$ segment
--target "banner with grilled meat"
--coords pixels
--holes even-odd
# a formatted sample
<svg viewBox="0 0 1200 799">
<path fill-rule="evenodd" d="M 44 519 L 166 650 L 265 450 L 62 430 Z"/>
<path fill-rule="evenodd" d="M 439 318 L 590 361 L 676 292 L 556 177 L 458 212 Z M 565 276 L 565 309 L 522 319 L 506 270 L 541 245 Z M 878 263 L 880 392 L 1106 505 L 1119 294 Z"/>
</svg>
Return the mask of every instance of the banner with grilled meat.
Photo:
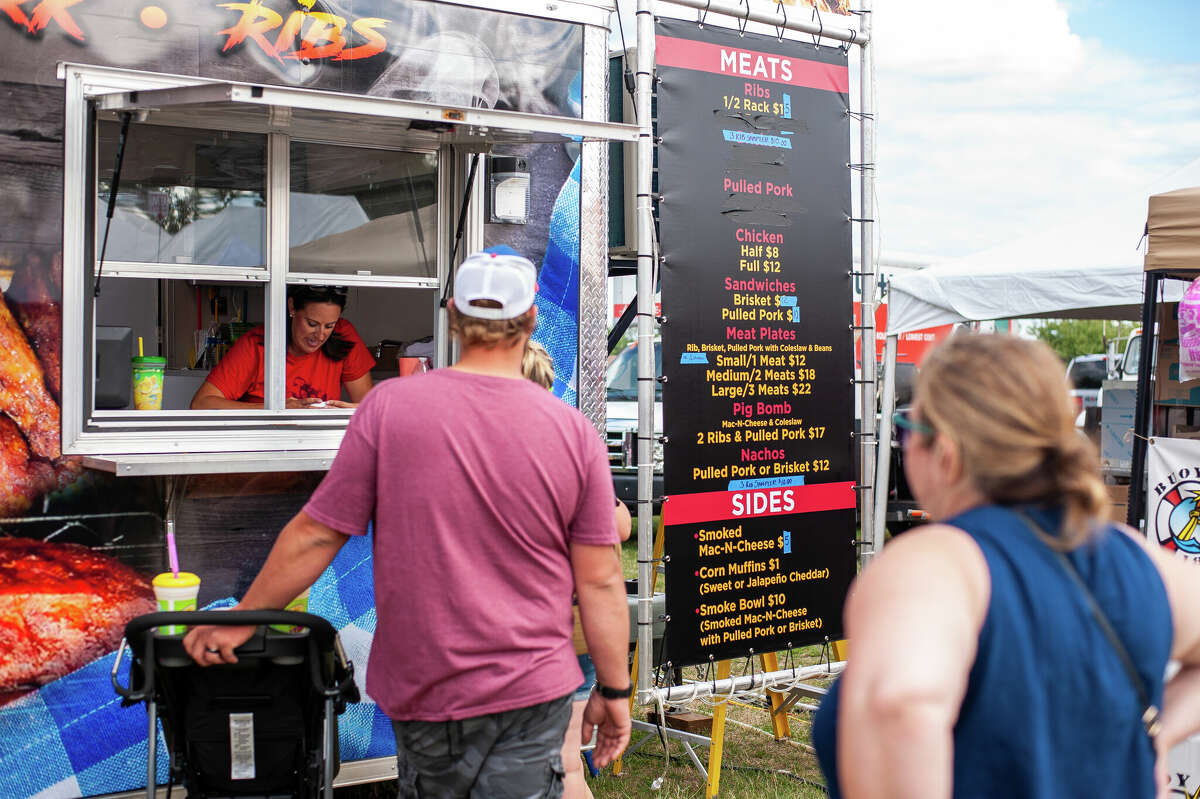
<svg viewBox="0 0 1200 799">
<path fill-rule="evenodd" d="M 22 525 L 23 535 L 0 536 L 0 799 L 16 799 L 33 796 L 82 797 L 140 789 L 144 785 L 147 742 L 144 709 L 122 707 L 109 682 L 125 622 L 155 607 L 150 577 L 166 568 L 158 521 L 151 512 L 130 511 L 49 516 L 39 525 Z M 236 475 L 223 478 L 196 478 L 179 511 L 180 561 L 203 577 L 200 605 L 208 610 L 228 607 L 243 593 L 265 557 L 278 529 L 307 499 L 313 487 L 311 476 Z M 313 586 L 308 597 L 309 610 L 330 620 L 337 628 L 362 690 L 367 656 L 375 628 L 371 540 L 368 536 L 352 538 Z M 393 756 L 391 724 L 364 693 L 364 702 L 350 707 L 338 723 L 342 761 Z M 128 657 L 117 676 L 127 684 Z M 165 760 L 158 781 L 166 783 Z"/>
<path fill-rule="evenodd" d="M 62 375 L 63 331 L 62 297 L 64 89 L 56 74 L 59 61 L 574 117 L 581 115 L 582 32 L 578 26 L 457 5 L 406 0 L 257 0 L 241 4 L 182 0 L 0 0 L 0 94 L 6 124 L 0 125 L 0 404 L 0 798 L 93 796 L 141 789 L 145 775 L 145 712 L 120 706 L 108 680 L 122 630 L 128 619 L 155 607 L 149 581 L 168 567 L 163 530 L 166 488 L 159 479 L 114 477 L 87 470 L 60 451 Z M 321 475 L 249 475 L 190 478 L 179 504 L 176 529 L 182 566 L 201 575 L 200 607 L 227 607 L 245 591 L 282 526 L 306 501 Z M 539 315 L 556 364 L 576 363 L 578 307 L 578 145 L 530 148 L 534 188 L 528 226 L 487 226 L 486 243 L 504 241 L 543 266 L 543 286 L 563 286 Z M 375 623 L 370 539 L 350 541 L 310 592 L 309 609 L 333 621 L 362 682 Z M 340 718 L 340 749 L 343 762 L 394 755 L 390 723 L 368 699 Z M 573 392 L 574 379 L 565 365 L 560 374 Z"/>
<path fill-rule="evenodd" d="M 568 87 L 582 64 L 582 27 L 546 19 L 421 0 L 257 0 L 253 2 L 194 2 L 190 0 L 154 0 L 146 3 L 123 0 L 8 0 L 0 3 L 0 74 L 7 81 L 58 87 L 57 62 L 84 63 L 241 82 L 285 85 L 464 106 L 495 108 L 578 117 L 581 109 L 568 98 Z"/>
</svg>

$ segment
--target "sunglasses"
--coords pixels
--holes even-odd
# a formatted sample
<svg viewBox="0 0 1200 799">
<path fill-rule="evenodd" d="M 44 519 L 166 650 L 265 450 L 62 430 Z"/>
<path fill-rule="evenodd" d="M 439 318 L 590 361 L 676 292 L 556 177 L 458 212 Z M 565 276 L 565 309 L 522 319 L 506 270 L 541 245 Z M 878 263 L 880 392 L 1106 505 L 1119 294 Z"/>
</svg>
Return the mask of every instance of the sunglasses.
<svg viewBox="0 0 1200 799">
<path fill-rule="evenodd" d="M 335 302 L 339 300 L 344 301 L 348 295 L 348 288 L 344 286 L 324 285 L 298 285 L 289 288 L 289 296 L 298 298 L 305 302 Z"/>
<path fill-rule="evenodd" d="M 897 443 L 903 447 L 910 434 L 917 433 L 926 436 L 933 436 L 936 432 L 935 428 L 914 418 L 910 409 L 894 412 L 892 419 L 893 424 L 897 431 Z"/>
</svg>

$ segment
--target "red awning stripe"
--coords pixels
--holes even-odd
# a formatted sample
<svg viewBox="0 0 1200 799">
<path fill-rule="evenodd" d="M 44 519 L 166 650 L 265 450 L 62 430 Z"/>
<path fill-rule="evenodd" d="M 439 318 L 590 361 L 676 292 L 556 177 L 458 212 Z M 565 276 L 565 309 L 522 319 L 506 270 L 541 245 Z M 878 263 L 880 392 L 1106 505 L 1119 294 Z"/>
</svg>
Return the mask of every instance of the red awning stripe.
<svg viewBox="0 0 1200 799">
<path fill-rule="evenodd" d="M 852 481 L 779 488 L 733 491 L 723 491 L 676 495 L 671 495 L 663 505 L 664 523 L 670 525 L 688 524 L 735 519 L 742 519 L 856 508 L 857 500 Z"/>
<path fill-rule="evenodd" d="M 849 91 L 848 68 L 809 60 L 671 37 L 657 37 L 655 44 L 657 65 L 702 71 L 730 77 L 844 93 Z"/>
</svg>

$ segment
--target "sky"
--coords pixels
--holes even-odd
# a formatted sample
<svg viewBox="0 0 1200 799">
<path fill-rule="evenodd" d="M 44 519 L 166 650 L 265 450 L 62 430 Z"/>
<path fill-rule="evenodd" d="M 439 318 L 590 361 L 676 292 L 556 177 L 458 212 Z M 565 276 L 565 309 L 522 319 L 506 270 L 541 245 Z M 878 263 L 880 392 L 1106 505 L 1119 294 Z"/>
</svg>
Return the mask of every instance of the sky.
<svg viewBox="0 0 1200 799">
<path fill-rule="evenodd" d="M 882 252 L 935 261 L 985 250 L 1130 194 L 1145 194 L 1147 185 L 1200 157 L 1200 48 L 1195 43 L 1200 26 L 1200 0 L 958 0 L 951 4 L 916 0 L 873 0 L 877 120 L 877 248 Z M 620 0 L 627 36 L 632 43 L 635 0 Z M 852 53 L 852 108 L 858 110 L 857 56 Z M 852 126 L 852 146 L 857 148 L 858 126 Z M 845 26 L 846 17 L 827 17 Z"/>
</svg>

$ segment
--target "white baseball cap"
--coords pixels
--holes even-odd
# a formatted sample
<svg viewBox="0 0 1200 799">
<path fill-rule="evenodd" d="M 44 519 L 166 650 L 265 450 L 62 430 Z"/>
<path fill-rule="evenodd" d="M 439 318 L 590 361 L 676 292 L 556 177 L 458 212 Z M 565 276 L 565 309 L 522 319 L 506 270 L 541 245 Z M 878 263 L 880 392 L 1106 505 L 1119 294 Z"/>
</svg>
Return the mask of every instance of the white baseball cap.
<svg viewBox="0 0 1200 799">
<path fill-rule="evenodd" d="M 533 304 L 537 289 L 536 270 L 533 264 L 507 247 L 498 246 L 469 256 L 458 267 L 454 282 L 455 308 L 464 315 L 489 320 L 501 320 L 517 318 L 528 311 Z M 498 303 L 498 308 L 472 304 L 480 299 Z"/>
</svg>

